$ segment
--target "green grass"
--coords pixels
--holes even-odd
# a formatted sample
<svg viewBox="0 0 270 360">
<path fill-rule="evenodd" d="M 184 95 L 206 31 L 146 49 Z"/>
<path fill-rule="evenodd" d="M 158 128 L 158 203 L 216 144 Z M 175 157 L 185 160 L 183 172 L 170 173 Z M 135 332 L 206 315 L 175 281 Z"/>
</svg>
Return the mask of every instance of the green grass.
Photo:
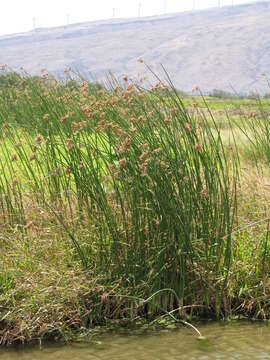
<svg viewBox="0 0 270 360">
<path fill-rule="evenodd" d="M 140 318 L 152 319 L 178 308 L 178 318 L 207 316 L 221 318 L 237 313 L 264 318 L 269 316 L 269 306 L 264 295 L 267 281 L 269 253 L 267 223 L 263 222 L 259 231 L 252 225 L 260 214 L 249 216 L 246 204 L 249 194 L 243 190 L 245 178 L 241 171 L 242 152 L 235 136 L 235 126 L 227 112 L 226 127 L 230 141 L 224 141 L 223 129 L 210 104 L 206 113 L 199 109 L 208 107 L 208 99 L 200 99 L 193 114 L 186 98 L 182 100 L 172 85 L 168 89 L 144 91 L 130 82 L 115 85 L 109 90 L 86 83 L 69 82 L 61 84 L 46 76 L 42 79 L 14 75 L 13 84 L 4 84 L 0 93 L 0 120 L 2 128 L 0 143 L 0 215 L 2 243 L 1 250 L 7 255 L 0 263 L 1 272 L 0 283 L 0 344 L 41 338 L 67 337 L 84 332 L 95 325 L 112 321 L 136 321 Z M 249 206 L 255 213 L 257 197 Z M 248 137 L 242 148 L 252 147 Z M 252 159 L 248 159 L 253 172 Z M 222 107 L 219 101 L 214 107 Z"/>
</svg>

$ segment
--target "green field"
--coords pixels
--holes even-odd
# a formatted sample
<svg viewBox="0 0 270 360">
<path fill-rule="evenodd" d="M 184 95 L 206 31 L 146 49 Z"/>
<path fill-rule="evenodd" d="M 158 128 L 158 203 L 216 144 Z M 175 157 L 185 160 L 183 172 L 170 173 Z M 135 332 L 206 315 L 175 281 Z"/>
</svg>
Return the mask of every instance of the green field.
<svg viewBox="0 0 270 360">
<path fill-rule="evenodd" d="M 0 78 L 0 228 L 0 345 L 39 339 L 76 339 L 85 335 L 100 325 L 115 326 L 145 322 L 158 324 L 161 319 L 167 318 L 186 323 L 198 318 L 226 318 L 243 317 L 261 319 L 270 319 L 270 247 L 269 238 L 270 174 L 269 170 L 270 152 L 269 100 L 261 100 L 190 97 L 181 98 L 176 89 L 159 84 L 150 90 L 144 90 L 125 77 L 120 85 L 112 78 L 110 89 L 83 81 L 73 81 L 69 77 L 65 83 L 60 83 L 45 73 L 39 78 L 2 71 Z"/>
</svg>

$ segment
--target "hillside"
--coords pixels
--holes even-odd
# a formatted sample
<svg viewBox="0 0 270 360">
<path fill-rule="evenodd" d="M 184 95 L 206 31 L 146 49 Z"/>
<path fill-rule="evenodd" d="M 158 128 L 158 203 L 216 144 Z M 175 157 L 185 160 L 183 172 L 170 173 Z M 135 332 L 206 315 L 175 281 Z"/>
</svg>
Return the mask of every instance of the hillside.
<svg viewBox="0 0 270 360">
<path fill-rule="evenodd" d="M 144 71 L 144 66 L 136 61 L 140 56 L 161 75 L 160 63 L 164 65 L 177 87 L 186 91 L 191 91 L 194 86 L 199 85 L 203 91 L 210 91 L 215 88 L 228 90 L 232 87 L 240 92 L 259 91 L 263 93 L 270 90 L 262 73 L 270 75 L 270 2 L 260 3 L 200 11 L 175 14 L 165 16 L 131 19 L 124 19 L 86 23 L 48 29 L 37 29 L 30 32 L 0 37 L 0 63 L 6 63 L 13 68 L 24 66 L 27 71 L 37 75 L 43 67 L 58 75 L 63 73 L 64 67 L 69 66 L 92 78 L 102 80 L 106 72 L 110 70 L 117 76 L 127 73 L 136 77 Z"/>
</svg>

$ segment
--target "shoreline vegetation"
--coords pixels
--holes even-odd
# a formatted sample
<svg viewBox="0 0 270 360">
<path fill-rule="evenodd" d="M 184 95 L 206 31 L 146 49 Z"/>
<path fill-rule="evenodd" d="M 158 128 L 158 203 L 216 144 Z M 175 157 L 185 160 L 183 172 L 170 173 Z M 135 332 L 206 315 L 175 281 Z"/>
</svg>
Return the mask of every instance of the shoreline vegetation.
<svg viewBox="0 0 270 360">
<path fill-rule="evenodd" d="M 0 71 L 0 252 L 0 346 L 38 340 L 72 340 L 90 334 L 97 328 L 145 323 L 154 325 L 165 319 L 192 324 L 193 320 L 206 319 L 248 318 L 266 320 L 270 318 L 270 243 L 269 239 L 270 203 L 270 124 L 269 120 L 270 100 L 266 97 L 262 99 L 222 99 L 203 97 L 181 96 L 169 80 L 166 86 L 160 82 L 148 90 L 134 83 L 125 75 L 119 84 L 113 77 L 107 87 L 81 80 L 73 80 L 67 68 L 65 82 L 59 82 L 44 70 L 41 77 L 32 77 L 24 72 L 18 73 L 10 71 L 3 65 Z"/>
</svg>

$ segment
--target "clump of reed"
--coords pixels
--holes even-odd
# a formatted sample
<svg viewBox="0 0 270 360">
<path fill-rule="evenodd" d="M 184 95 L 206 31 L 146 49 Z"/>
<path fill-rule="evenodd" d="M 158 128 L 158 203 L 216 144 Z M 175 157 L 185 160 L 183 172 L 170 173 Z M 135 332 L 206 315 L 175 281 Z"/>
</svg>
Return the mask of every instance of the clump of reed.
<svg viewBox="0 0 270 360">
<path fill-rule="evenodd" d="M 92 278 L 102 278 L 102 307 L 106 309 L 107 318 L 119 317 L 119 311 L 108 311 L 117 302 L 131 309 L 125 317 L 141 313 L 131 304 L 141 299 L 152 299 L 144 304 L 142 311 L 150 316 L 177 309 L 181 317 L 185 315 L 183 309 L 189 309 L 191 314 L 210 314 L 218 317 L 227 316 L 230 312 L 228 302 L 232 263 L 236 253 L 233 238 L 237 214 L 239 163 L 236 145 L 224 146 L 221 131 L 214 118 L 201 113 L 191 114 L 186 108 L 180 96 L 171 83 L 167 86 L 159 83 L 150 90 L 143 89 L 125 77 L 121 85 L 112 79 L 110 88 L 95 86 L 85 81 L 78 82 L 70 79 L 63 85 L 44 72 L 41 78 L 17 75 L 0 90 L 0 121 L 1 125 L 0 154 L 0 220 L 2 228 L 7 232 L 16 231 L 25 239 L 38 233 L 37 229 L 52 227 L 58 229 L 54 236 L 61 240 L 69 239 L 72 259 L 78 270 L 78 263 L 83 274 L 90 273 Z M 102 319 L 102 312 L 92 316 L 88 314 L 89 319 Z"/>
<path fill-rule="evenodd" d="M 237 162 L 232 153 L 228 156 L 224 147 L 213 118 L 211 124 L 203 116 L 198 120 L 188 114 L 176 90 L 172 87 L 158 91 L 158 86 L 150 92 L 142 90 L 126 79 L 126 85 L 108 91 L 102 88 L 91 94 L 88 82 L 83 82 L 72 90 L 48 79 L 49 84 L 29 78 L 20 81 L 15 93 L 13 88 L 4 94 L 1 107 L 2 131 L 1 151 L 2 155 L 2 220 L 17 224 L 28 222 L 24 202 L 26 193 L 41 206 L 52 211 L 68 233 L 84 266 L 94 268 L 97 273 L 105 270 L 109 278 L 118 279 L 135 290 L 138 286 L 145 282 L 150 293 L 166 287 L 173 288 L 181 299 L 195 299 L 203 291 L 202 300 L 209 303 L 208 283 L 213 274 L 218 275 L 215 292 L 218 304 L 221 300 L 230 266 L 231 235 L 236 205 Z M 76 232 L 78 227 L 84 227 L 92 235 L 88 243 L 83 243 Z"/>
</svg>

